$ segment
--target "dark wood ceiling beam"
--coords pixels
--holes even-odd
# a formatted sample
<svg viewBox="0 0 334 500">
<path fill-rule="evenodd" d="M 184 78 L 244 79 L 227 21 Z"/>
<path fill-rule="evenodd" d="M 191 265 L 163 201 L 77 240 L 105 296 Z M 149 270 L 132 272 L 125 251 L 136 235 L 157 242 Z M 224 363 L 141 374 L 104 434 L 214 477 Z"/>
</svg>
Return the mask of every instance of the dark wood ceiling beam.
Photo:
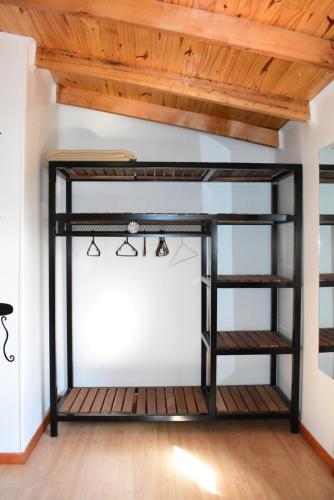
<svg viewBox="0 0 334 500">
<path fill-rule="evenodd" d="M 277 131 L 236 121 L 168 107 L 109 95 L 75 88 L 58 86 L 57 102 L 61 104 L 71 105 L 96 110 L 137 118 L 170 125 L 177 126 L 219 135 L 267 146 L 274 147 L 279 147 L 279 135 Z"/>
<path fill-rule="evenodd" d="M 288 120 L 307 121 L 310 117 L 309 106 L 307 102 L 262 92 L 247 88 L 185 76 L 154 69 L 125 65 L 111 61 L 78 55 L 68 52 L 51 49 L 38 48 L 36 58 L 36 65 L 41 68 L 66 74 L 77 75 L 114 81 L 170 93 L 214 104 L 221 105 L 282 118 Z"/>
<path fill-rule="evenodd" d="M 32 9 L 76 15 L 84 15 L 115 22 L 119 22 L 203 41 L 240 50 L 244 50 L 267 56 L 299 63 L 309 64 L 334 71 L 334 50 L 332 41 L 283 28 L 268 25 L 240 18 L 161 2 L 154 0 L 95 0 L 0 0 L 0 3 L 17 5 Z"/>
</svg>

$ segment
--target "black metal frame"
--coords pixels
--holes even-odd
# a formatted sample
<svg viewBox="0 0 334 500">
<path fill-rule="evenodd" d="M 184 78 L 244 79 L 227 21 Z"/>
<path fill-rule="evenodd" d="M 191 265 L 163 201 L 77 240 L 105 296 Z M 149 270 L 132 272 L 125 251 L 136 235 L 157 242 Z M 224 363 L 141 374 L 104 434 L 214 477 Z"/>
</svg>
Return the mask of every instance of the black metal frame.
<svg viewBox="0 0 334 500">
<path fill-rule="evenodd" d="M 272 182 L 272 214 L 156 214 L 72 214 L 72 182 L 82 182 L 86 180 L 72 180 L 66 171 L 73 166 L 73 162 L 51 161 L 49 165 L 49 319 L 51 436 L 58 436 L 58 421 L 174 421 L 270 418 L 290 418 L 291 432 L 298 432 L 299 403 L 300 352 L 301 276 L 302 202 L 302 165 L 278 164 L 195 163 L 132 162 L 126 163 L 139 168 L 151 169 L 200 168 L 206 171 L 200 182 L 209 182 L 215 173 L 220 170 L 270 168 L 279 171 L 270 181 L 258 180 L 254 178 L 249 182 Z M 186 415 L 166 416 L 152 415 L 138 416 L 130 415 L 58 414 L 56 364 L 56 322 L 55 308 L 56 304 L 55 257 L 56 236 L 65 236 L 66 242 L 67 318 L 67 355 L 68 389 L 61 402 L 73 387 L 72 264 L 72 237 L 93 236 L 92 231 L 72 232 L 68 230 L 70 221 L 114 221 L 158 222 L 163 225 L 171 222 L 188 224 L 195 223 L 201 225 L 201 232 L 166 233 L 162 230 L 156 233 L 141 232 L 130 236 L 160 236 L 164 234 L 171 236 L 201 236 L 201 269 L 202 273 L 201 292 L 201 386 L 206 398 L 209 415 Z M 228 354 L 271 354 L 270 385 L 276 385 L 277 374 L 276 357 L 278 352 L 292 354 L 293 360 L 290 411 L 286 413 L 263 412 L 242 414 L 234 413 L 216 415 L 216 376 L 217 356 L 222 354 L 217 348 L 217 290 L 224 287 L 265 288 L 271 288 L 271 328 L 277 330 L 277 288 L 286 287 L 293 288 L 294 302 L 292 347 L 285 350 L 272 348 L 254 351 L 240 350 Z M 294 222 L 294 280 L 290 283 L 237 283 L 218 282 L 217 275 L 217 229 L 219 225 L 240 224 L 272 224 L 272 274 L 277 270 L 277 223 Z M 278 215 L 278 181 L 292 175 L 294 179 L 295 208 L 294 215 Z M 66 213 L 56 213 L 56 185 L 57 173 L 66 181 Z M 74 162 L 77 168 L 124 168 L 124 162 L 88 162 Z M 98 236 L 128 236 L 129 232 L 118 232 L 104 231 Z M 231 178 L 220 182 L 232 182 L 237 179 Z M 282 398 L 286 401 L 285 396 L 279 391 Z"/>
</svg>

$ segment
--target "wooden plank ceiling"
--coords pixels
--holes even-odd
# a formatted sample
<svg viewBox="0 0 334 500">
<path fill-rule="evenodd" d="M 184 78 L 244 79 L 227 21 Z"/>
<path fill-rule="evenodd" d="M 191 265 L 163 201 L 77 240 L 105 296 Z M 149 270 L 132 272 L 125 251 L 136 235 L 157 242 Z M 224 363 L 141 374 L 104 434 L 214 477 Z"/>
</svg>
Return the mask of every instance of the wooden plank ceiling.
<svg viewBox="0 0 334 500">
<path fill-rule="evenodd" d="M 278 130 L 289 120 L 307 121 L 309 117 L 309 101 L 334 79 L 334 0 L 148 0 L 36 0 L 0 1 L 0 30 L 33 37 L 38 44 L 37 67 L 49 69 L 58 85 L 58 103 L 100 110 L 208 132 L 274 147 L 278 147 Z"/>
</svg>

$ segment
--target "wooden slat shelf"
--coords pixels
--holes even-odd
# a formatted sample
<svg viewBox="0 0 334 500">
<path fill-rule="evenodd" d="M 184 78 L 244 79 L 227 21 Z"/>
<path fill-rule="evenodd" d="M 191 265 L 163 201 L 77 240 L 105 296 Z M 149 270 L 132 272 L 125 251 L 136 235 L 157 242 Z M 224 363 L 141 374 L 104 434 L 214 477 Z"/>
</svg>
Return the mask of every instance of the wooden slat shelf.
<svg viewBox="0 0 334 500">
<path fill-rule="evenodd" d="M 294 166 L 286 164 L 279 165 L 269 164 L 261 164 L 257 169 L 255 164 L 221 163 L 204 164 L 200 162 L 195 163 L 179 162 L 175 163 L 167 162 L 139 162 L 131 161 L 127 162 L 99 161 L 64 161 L 52 160 L 49 164 L 56 164 L 59 170 L 72 181 L 143 181 L 212 182 L 271 182 L 285 175 L 292 174 Z"/>
<path fill-rule="evenodd" d="M 265 354 L 274 353 L 289 354 L 293 352 L 293 350 L 291 342 L 279 333 L 271 331 L 222 331 L 217 333 L 217 354 L 228 354 L 232 355 L 245 354 Z"/>
<path fill-rule="evenodd" d="M 320 214 L 320 224 L 323 225 L 334 225 L 334 214 Z"/>
<path fill-rule="evenodd" d="M 237 181 L 241 182 L 258 181 L 272 181 L 275 177 L 280 175 L 284 173 L 284 170 L 280 170 L 272 168 L 263 168 L 254 170 L 250 169 L 246 170 L 242 169 L 235 169 L 231 170 L 225 169 L 216 173 L 209 181 Z"/>
<path fill-rule="evenodd" d="M 334 352 L 334 328 L 323 328 L 319 329 L 319 351 L 322 352 Z"/>
<path fill-rule="evenodd" d="M 294 283 L 292 279 L 276 275 L 217 275 L 217 286 L 221 288 L 268 288 L 289 287 L 293 287 Z M 209 286 L 210 286 L 210 277 L 202 277 L 202 282 Z"/>
<path fill-rule="evenodd" d="M 290 410 L 288 405 L 281 397 L 276 387 L 268 385 L 239 385 L 237 386 L 221 386 L 217 387 L 217 412 L 219 415 L 226 414 L 276 414 L 288 414 Z"/>
<path fill-rule="evenodd" d="M 323 273 L 321 274 L 320 275 L 320 286 L 327 286 L 329 287 L 334 286 L 334 273 Z"/>
<path fill-rule="evenodd" d="M 84 387 L 82 388 L 74 388 L 70 390 L 61 402 L 59 406 L 59 415 L 79 414 L 80 415 L 135 415 L 139 416 L 150 415 L 162 416 L 165 415 L 207 415 L 208 411 L 206 405 L 204 396 L 201 387 L 118 387 L 90 388 Z"/>
<path fill-rule="evenodd" d="M 332 165 L 320 165 L 320 171 L 319 169 L 320 179 L 319 177 L 320 183 L 334 183 L 334 166 Z"/>
</svg>

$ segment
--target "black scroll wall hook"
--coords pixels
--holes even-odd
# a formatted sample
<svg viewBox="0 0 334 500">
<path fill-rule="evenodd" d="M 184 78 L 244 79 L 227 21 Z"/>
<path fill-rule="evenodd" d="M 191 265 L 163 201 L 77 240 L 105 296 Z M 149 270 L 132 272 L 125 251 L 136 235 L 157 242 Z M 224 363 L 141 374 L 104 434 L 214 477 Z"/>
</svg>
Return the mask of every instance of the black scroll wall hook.
<svg viewBox="0 0 334 500">
<path fill-rule="evenodd" d="M 92 241 L 87 251 L 87 256 L 94 257 L 98 257 L 102 254 L 101 253 L 95 242 L 95 238 L 93 235 L 92 240 Z"/>
<path fill-rule="evenodd" d="M 3 352 L 5 359 L 9 362 L 13 362 L 16 358 L 12 355 L 7 356 L 6 350 L 6 346 L 8 341 L 9 335 L 9 334 L 4 322 L 8 319 L 5 317 L 13 312 L 13 308 L 10 304 L 0 303 L 0 310 L 1 322 L 3 327 L 5 331 L 5 340 L 3 346 Z"/>
</svg>

